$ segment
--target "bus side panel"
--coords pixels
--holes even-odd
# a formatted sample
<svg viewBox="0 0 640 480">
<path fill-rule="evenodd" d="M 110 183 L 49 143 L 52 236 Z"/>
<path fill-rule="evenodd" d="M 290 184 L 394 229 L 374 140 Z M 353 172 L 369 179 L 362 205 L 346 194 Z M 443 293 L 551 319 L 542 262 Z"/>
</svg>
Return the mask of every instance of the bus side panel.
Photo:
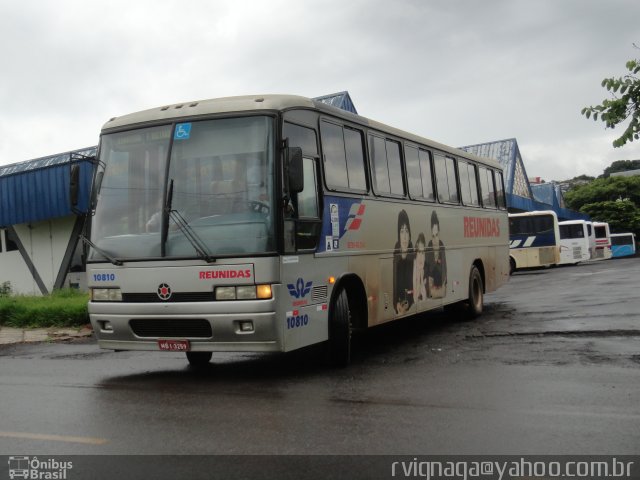
<svg viewBox="0 0 640 480">
<path fill-rule="evenodd" d="M 339 272 L 344 271 L 345 258 L 327 258 L 322 261 L 315 259 L 313 254 L 288 255 L 281 258 L 282 298 L 277 309 L 277 320 L 280 324 L 283 334 L 284 351 L 289 351 L 328 340 L 328 323 L 329 303 L 333 287 L 329 280 L 329 276 L 334 276 Z"/>
</svg>

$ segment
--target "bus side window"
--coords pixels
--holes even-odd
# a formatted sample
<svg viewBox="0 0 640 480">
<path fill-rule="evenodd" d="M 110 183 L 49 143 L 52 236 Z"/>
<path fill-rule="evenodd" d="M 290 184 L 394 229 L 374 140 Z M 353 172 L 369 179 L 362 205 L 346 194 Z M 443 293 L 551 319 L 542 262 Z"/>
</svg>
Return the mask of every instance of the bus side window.
<svg viewBox="0 0 640 480">
<path fill-rule="evenodd" d="M 459 203 L 459 198 L 455 170 L 455 160 L 451 158 L 436 154 L 434 162 L 435 164 L 436 178 L 438 193 L 438 198 L 440 202 L 447 203 Z"/>
<path fill-rule="evenodd" d="M 332 189 L 348 188 L 348 180 L 345 149 L 343 131 L 342 127 L 322 120 L 320 125 L 321 139 L 326 185 Z"/>
<path fill-rule="evenodd" d="M 507 209 L 506 201 L 504 183 L 503 176 L 502 172 L 495 172 L 496 186 L 497 202 L 498 208 L 503 209 Z"/>
<path fill-rule="evenodd" d="M 478 190 L 476 176 L 476 168 L 474 164 L 462 161 L 458 162 L 462 200 L 465 205 L 475 206 L 479 206 Z"/>
<path fill-rule="evenodd" d="M 433 201 L 435 200 L 432 169 L 432 162 L 430 152 L 421 149 L 419 150 L 420 166 L 420 171 L 422 183 L 422 195 L 426 200 Z"/>
<path fill-rule="evenodd" d="M 386 149 L 384 139 L 369 134 L 369 147 L 372 165 L 371 166 L 374 186 L 376 194 L 387 194 L 391 192 L 390 188 Z"/>
<path fill-rule="evenodd" d="M 390 192 L 395 195 L 405 195 L 403 177 L 400 144 L 394 141 L 386 140 L 387 161 L 389 173 L 390 188 Z"/>
<path fill-rule="evenodd" d="M 349 181 L 349 186 L 351 189 L 365 191 L 367 190 L 366 176 L 365 171 L 364 152 L 362 132 L 361 131 L 345 127 L 344 132 L 346 159 L 347 157 L 347 169 Z"/>
<path fill-rule="evenodd" d="M 364 151 L 362 141 L 362 133 L 357 130 L 337 125 L 326 121 L 321 121 L 321 139 L 326 181 L 327 186 L 332 189 L 350 189 L 362 191 L 367 191 L 366 178 L 364 168 Z"/>
<path fill-rule="evenodd" d="M 412 198 L 434 201 L 434 194 L 432 170 L 430 152 L 409 145 L 405 145 L 405 160 L 407 172 L 408 189 L 409 193 Z"/>
<path fill-rule="evenodd" d="M 480 175 L 482 195 L 483 206 L 486 208 L 495 208 L 496 204 L 495 189 L 494 184 L 493 171 L 488 169 L 484 167 L 480 167 Z"/>
<path fill-rule="evenodd" d="M 423 185 L 421 179 L 419 152 L 416 147 L 405 145 L 405 159 L 407 171 L 408 188 L 409 194 L 412 198 L 423 198 Z"/>
<path fill-rule="evenodd" d="M 319 214 L 318 209 L 318 201 L 316 189 L 316 176 L 315 163 L 313 159 L 305 157 L 303 160 L 303 165 L 304 187 L 302 191 L 297 194 L 298 206 L 298 218 L 317 218 Z"/>
<path fill-rule="evenodd" d="M 283 137 L 288 138 L 290 147 L 301 147 L 303 152 L 303 190 L 295 195 L 293 199 L 295 218 L 287 218 L 285 225 L 285 251 L 291 253 L 301 250 L 315 250 L 318 241 L 321 224 L 319 217 L 319 203 L 317 187 L 317 167 L 314 157 L 317 157 L 317 138 L 315 129 L 284 122 Z"/>
</svg>

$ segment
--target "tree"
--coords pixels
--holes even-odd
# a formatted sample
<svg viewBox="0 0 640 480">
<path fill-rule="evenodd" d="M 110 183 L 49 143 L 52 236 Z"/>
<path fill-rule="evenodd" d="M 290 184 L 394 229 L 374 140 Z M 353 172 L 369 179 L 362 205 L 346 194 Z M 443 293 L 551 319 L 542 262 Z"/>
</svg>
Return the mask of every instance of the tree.
<svg viewBox="0 0 640 480">
<path fill-rule="evenodd" d="M 640 206 L 640 176 L 634 176 L 630 177 L 619 177 L 599 178 L 587 184 L 577 186 L 563 195 L 563 196 L 568 207 L 575 210 L 581 210 L 584 205 L 601 202 L 614 201 L 621 199 L 628 199 L 637 206 Z"/>
<path fill-rule="evenodd" d="M 630 118 L 629 124 L 621 136 L 612 142 L 614 147 L 621 147 L 627 143 L 640 138 L 640 79 L 637 75 L 640 71 L 640 60 L 631 60 L 626 63 L 626 68 L 630 73 L 622 77 L 614 78 L 605 78 L 601 85 L 611 92 L 612 98 L 606 99 L 599 105 L 582 108 L 581 113 L 589 118 L 593 115 L 594 122 L 599 119 L 605 123 L 606 128 L 613 128 Z"/>
<path fill-rule="evenodd" d="M 619 160 L 614 162 L 608 167 L 606 167 L 603 173 L 602 178 L 608 178 L 611 173 L 633 170 L 640 170 L 640 160 Z"/>
<path fill-rule="evenodd" d="M 629 200 L 619 200 L 617 201 L 609 201 L 586 204 L 582 207 L 580 211 L 589 215 L 593 220 L 605 222 L 609 223 L 610 228 L 612 233 L 621 233 L 634 232 L 637 238 L 640 234 L 640 210 L 634 203 Z"/>
</svg>

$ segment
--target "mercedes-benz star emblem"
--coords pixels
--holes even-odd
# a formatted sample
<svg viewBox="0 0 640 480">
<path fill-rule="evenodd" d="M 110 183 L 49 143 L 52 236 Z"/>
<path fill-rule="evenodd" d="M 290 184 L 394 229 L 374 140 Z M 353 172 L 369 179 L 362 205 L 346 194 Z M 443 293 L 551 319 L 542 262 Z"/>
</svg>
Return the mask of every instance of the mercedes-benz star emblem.
<svg viewBox="0 0 640 480">
<path fill-rule="evenodd" d="M 163 283 L 158 286 L 157 293 L 159 298 L 164 301 L 169 300 L 172 294 L 172 293 L 171 289 L 169 285 L 165 283 Z"/>
</svg>

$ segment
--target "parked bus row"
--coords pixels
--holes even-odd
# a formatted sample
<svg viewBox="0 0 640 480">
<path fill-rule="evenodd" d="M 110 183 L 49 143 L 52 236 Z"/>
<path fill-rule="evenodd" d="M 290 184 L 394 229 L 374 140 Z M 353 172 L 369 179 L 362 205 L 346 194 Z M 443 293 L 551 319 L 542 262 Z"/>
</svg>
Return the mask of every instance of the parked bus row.
<svg viewBox="0 0 640 480">
<path fill-rule="evenodd" d="M 559 221 L 554 211 L 535 211 L 509 215 L 510 239 L 510 272 L 518 269 L 542 267 L 557 265 L 574 265 L 581 262 L 602 260 L 636 254 L 634 233 L 611 234 L 608 223 L 581 220 Z"/>
</svg>

